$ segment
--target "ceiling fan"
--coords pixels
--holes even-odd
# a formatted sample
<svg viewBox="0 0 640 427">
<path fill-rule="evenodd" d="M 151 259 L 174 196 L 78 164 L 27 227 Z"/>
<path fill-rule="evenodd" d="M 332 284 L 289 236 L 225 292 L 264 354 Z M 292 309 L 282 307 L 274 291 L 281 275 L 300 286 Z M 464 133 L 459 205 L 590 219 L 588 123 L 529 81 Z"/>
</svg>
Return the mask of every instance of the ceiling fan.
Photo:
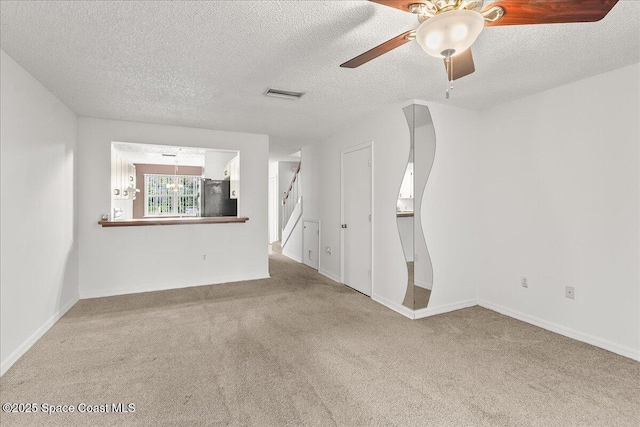
<svg viewBox="0 0 640 427">
<path fill-rule="evenodd" d="M 475 41 L 485 26 L 517 25 L 586 22 L 594 22 L 604 18 L 619 0 L 499 0 L 484 6 L 484 0 L 369 0 L 379 4 L 410 12 L 416 15 L 420 24 L 417 29 L 405 32 L 340 65 L 345 68 L 356 68 L 408 42 L 415 40 L 429 55 L 444 59 L 449 85 L 446 94 L 448 99 L 453 81 L 475 72 L 475 67 L 470 47 Z"/>
</svg>

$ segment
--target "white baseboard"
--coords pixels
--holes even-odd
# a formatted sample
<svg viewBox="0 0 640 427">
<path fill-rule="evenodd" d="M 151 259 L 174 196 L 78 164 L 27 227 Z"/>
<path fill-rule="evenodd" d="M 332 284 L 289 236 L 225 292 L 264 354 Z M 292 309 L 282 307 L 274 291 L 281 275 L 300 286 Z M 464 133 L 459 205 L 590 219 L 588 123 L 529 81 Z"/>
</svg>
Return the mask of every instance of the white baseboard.
<svg viewBox="0 0 640 427">
<path fill-rule="evenodd" d="M 123 295 L 150 292 L 169 290 L 212 285 L 253 280 L 265 279 L 270 278 L 269 272 L 265 274 L 259 274 L 252 276 L 248 276 L 244 275 L 240 276 L 227 276 L 218 278 L 214 281 L 204 279 L 186 284 L 178 284 L 174 283 L 162 284 L 153 284 L 145 285 L 133 288 L 109 288 L 85 291 L 81 291 L 80 299 L 87 299 Z"/>
<path fill-rule="evenodd" d="M 336 282 L 341 283 L 340 280 L 340 278 L 332 273 L 324 269 L 320 268 L 318 271 L 320 274 Z"/>
<path fill-rule="evenodd" d="M 427 308 L 416 310 L 414 313 L 414 318 L 417 319 L 425 318 L 426 317 L 458 310 L 471 307 L 478 305 L 478 300 L 474 298 L 468 300 L 437 306 L 428 306 Z"/>
<path fill-rule="evenodd" d="M 299 263 L 303 263 L 302 258 L 295 255 L 283 253 L 285 252 L 283 250 L 282 255 L 283 255 Z"/>
<path fill-rule="evenodd" d="M 3 376 L 15 362 L 27 352 L 51 327 L 70 309 L 78 302 L 79 298 L 76 296 L 62 307 L 39 328 L 12 353 L 7 358 L 1 362 L 0 369 L 0 376 Z"/>
<path fill-rule="evenodd" d="M 371 298 L 375 301 L 406 317 L 410 319 L 414 319 L 414 311 L 400 304 L 395 303 L 379 295 L 372 294 Z"/>
<path fill-rule="evenodd" d="M 536 326 L 582 342 L 596 346 L 612 352 L 640 362 L 640 350 L 635 349 L 617 344 L 579 331 L 520 312 L 498 305 L 482 299 L 479 299 L 477 304 L 483 307 Z"/>
<path fill-rule="evenodd" d="M 396 303 L 378 295 L 372 295 L 372 299 L 401 314 L 410 319 L 418 319 L 434 315 L 471 307 L 477 305 L 477 299 L 471 299 L 439 306 L 416 310 L 415 311 L 408 308 L 401 304 Z"/>
</svg>

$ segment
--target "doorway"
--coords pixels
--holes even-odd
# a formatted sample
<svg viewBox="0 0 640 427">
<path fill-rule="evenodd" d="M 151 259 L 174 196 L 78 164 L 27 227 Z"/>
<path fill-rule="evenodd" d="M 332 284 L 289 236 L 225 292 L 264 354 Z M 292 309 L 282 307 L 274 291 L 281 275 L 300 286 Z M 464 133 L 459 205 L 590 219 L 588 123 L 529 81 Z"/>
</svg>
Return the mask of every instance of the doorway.
<svg viewBox="0 0 640 427">
<path fill-rule="evenodd" d="M 341 185 L 342 191 L 341 210 L 342 260 L 341 279 L 344 284 L 368 296 L 372 294 L 372 143 L 367 143 L 341 151 Z"/>
</svg>

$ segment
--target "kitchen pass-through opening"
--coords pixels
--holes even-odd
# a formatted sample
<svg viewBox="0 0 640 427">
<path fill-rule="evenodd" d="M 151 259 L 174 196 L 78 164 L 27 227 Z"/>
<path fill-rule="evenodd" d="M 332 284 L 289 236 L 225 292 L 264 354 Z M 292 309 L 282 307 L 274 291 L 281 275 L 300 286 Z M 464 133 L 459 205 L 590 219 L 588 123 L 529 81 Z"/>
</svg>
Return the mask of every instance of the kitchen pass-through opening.
<svg viewBox="0 0 640 427">
<path fill-rule="evenodd" d="M 123 142 L 113 142 L 111 148 L 111 205 L 110 220 L 152 219 L 202 217 L 237 217 L 240 195 L 240 160 L 238 151 L 176 146 L 157 145 Z"/>
</svg>

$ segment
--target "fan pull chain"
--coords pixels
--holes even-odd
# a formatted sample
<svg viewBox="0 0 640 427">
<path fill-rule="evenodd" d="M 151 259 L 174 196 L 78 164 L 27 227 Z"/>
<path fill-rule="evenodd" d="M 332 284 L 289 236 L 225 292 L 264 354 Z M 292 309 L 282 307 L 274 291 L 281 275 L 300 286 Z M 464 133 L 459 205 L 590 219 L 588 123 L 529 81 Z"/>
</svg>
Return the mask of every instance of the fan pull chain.
<svg viewBox="0 0 640 427">
<path fill-rule="evenodd" d="M 446 59 L 448 75 L 448 87 L 446 91 L 446 99 L 450 99 L 450 92 L 453 88 L 453 64 L 452 57 L 448 54 Z"/>
</svg>

